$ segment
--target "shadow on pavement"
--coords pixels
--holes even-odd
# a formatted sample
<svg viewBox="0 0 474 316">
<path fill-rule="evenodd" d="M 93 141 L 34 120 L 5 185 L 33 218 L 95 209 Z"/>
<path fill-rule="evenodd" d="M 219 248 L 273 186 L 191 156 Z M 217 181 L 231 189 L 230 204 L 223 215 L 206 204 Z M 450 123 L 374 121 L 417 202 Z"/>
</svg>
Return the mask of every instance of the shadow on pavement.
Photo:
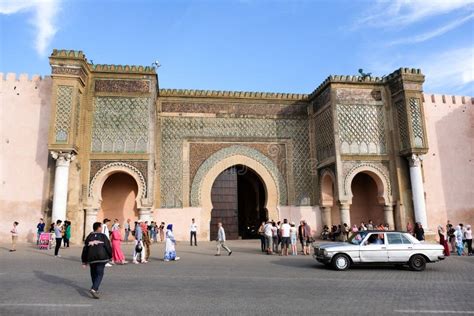
<svg viewBox="0 0 474 316">
<path fill-rule="evenodd" d="M 75 289 L 81 296 L 89 298 L 88 290 L 83 288 L 79 286 L 74 282 L 72 281 L 55 275 L 47 274 L 41 271 L 34 270 L 33 272 L 36 277 L 40 280 L 57 285 L 57 284 L 61 284 L 66 285 Z"/>
</svg>

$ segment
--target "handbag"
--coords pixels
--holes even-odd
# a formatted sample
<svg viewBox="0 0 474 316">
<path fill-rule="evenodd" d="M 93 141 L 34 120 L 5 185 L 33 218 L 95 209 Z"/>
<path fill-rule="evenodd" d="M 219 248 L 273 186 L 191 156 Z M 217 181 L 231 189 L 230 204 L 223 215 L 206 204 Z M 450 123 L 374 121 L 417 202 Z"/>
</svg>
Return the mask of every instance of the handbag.
<svg viewBox="0 0 474 316">
<path fill-rule="evenodd" d="M 142 252 L 143 248 L 141 244 L 142 243 L 138 243 L 135 248 L 135 251 L 138 253 Z"/>
</svg>

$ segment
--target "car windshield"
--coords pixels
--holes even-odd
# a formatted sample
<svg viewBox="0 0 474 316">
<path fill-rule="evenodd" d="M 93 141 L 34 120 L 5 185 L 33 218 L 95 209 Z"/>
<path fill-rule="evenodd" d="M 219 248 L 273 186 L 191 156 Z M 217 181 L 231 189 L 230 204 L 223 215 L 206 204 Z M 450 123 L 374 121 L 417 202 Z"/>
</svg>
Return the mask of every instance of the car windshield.
<svg viewBox="0 0 474 316">
<path fill-rule="evenodd" d="M 363 232 L 354 233 L 348 240 L 348 242 L 355 245 L 359 245 L 366 236 L 368 232 L 366 231 L 361 231 Z"/>
</svg>

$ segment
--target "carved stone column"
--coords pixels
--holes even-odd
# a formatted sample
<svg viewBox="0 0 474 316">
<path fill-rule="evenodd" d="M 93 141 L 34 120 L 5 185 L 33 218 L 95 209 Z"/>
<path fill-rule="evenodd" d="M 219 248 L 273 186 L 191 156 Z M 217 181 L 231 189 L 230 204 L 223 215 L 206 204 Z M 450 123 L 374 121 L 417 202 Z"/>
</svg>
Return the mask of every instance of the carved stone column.
<svg viewBox="0 0 474 316">
<path fill-rule="evenodd" d="M 384 222 L 388 224 L 391 231 L 395 229 L 394 220 L 393 206 L 391 205 L 385 205 L 384 208 Z"/>
<path fill-rule="evenodd" d="M 412 195 L 414 207 L 414 213 L 416 222 L 420 222 L 425 229 L 429 228 L 428 227 L 426 211 L 423 182 L 421 168 L 421 162 L 422 158 L 418 155 L 412 154 L 408 159 L 410 167 L 410 176 L 412 191 Z"/>
<path fill-rule="evenodd" d="M 341 224 L 342 226 L 345 222 L 349 227 L 351 227 L 350 220 L 350 204 L 342 203 L 340 205 L 340 212 Z"/>
<path fill-rule="evenodd" d="M 321 212 L 321 213 L 323 228 L 326 224 L 330 229 L 332 225 L 331 212 L 332 207 L 322 207 Z"/>
<path fill-rule="evenodd" d="M 151 207 L 142 207 L 138 209 L 139 219 L 139 220 L 148 221 L 150 222 L 153 218 L 152 216 L 153 212 Z"/>
<path fill-rule="evenodd" d="M 96 208 L 87 208 L 83 211 L 85 211 L 85 228 L 84 233 L 85 237 L 87 237 L 89 233 L 93 231 L 93 225 L 97 220 L 98 209 Z"/>
<path fill-rule="evenodd" d="M 66 219 L 67 201 L 68 186 L 69 174 L 69 170 L 70 162 L 74 160 L 75 156 L 69 152 L 58 152 L 52 151 L 51 155 L 56 161 L 55 176 L 54 185 L 53 202 L 52 219 L 54 222 L 59 219 L 63 221 Z"/>
</svg>

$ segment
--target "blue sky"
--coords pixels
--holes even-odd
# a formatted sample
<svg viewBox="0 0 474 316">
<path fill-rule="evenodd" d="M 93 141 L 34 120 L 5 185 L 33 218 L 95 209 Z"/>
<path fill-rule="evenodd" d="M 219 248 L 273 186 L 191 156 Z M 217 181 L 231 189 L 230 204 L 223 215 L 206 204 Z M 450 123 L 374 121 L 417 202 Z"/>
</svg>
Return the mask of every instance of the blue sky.
<svg viewBox="0 0 474 316">
<path fill-rule="evenodd" d="M 167 1 L 137 0 L 133 1 L 82 0 L 0 0 L 0 72 L 10 72 L 49 75 L 48 56 L 54 48 L 83 50 L 88 58 L 95 63 L 151 65 L 154 60 L 160 61 L 159 78 L 161 88 L 175 88 L 310 93 L 330 74 L 354 75 L 359 68 L 381 76 L 401 67 L 421 68 L 427 77 L 424 88 L 426 92 L 474 96 L 474 0 L 403 0 L 379 1 L 333 0 L 295 1 L 233 0 Z"/>
</svg>

